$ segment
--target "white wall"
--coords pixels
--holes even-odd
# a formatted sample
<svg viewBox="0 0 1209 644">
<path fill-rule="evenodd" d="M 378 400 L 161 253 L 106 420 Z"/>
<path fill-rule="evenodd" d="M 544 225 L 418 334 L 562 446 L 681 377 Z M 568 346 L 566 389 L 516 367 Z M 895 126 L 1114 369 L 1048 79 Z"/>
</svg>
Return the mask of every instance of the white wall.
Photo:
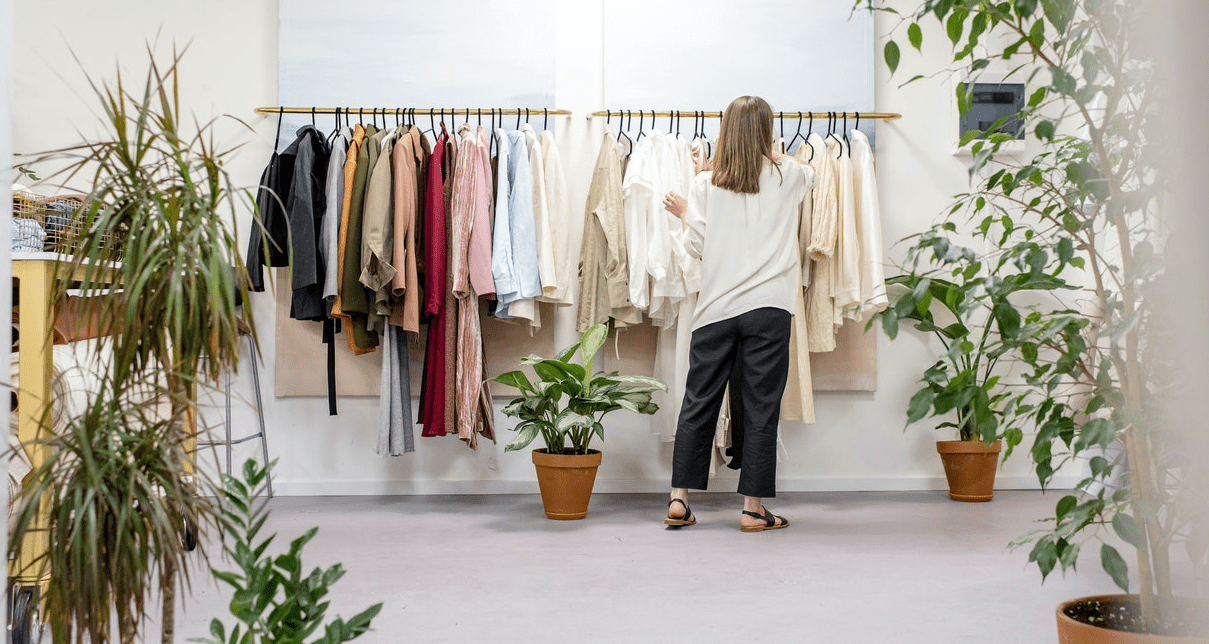
<svg viewBox="0 0 1209 644">
<path fill-rule="evenodd" d="M 153 38 L 162 24 L 161 42 L 194 40 L 182 70 L 185 104 L 200 116 L 229 113 L 257 124 L 257 133 L 230 168 L 238 180 L 254 184 L 270 147 L 272 124 L 254 117 L 252 107 L 276 104 L 277 5 L 271 0 L 196 3 L 177 1 L 18 0 L 14 149 L 31 151 L 72 142 L 74 128 L 90 131 L 89 98 L 66 48 L 69 43 L 92 72 L 106 72 L 116 55 L 132 67 L 143 61 L 143 40 Z M 536 491 L 532 468 L 524 454 L 503 454 L 501 445 L 486 444 L 473 453 L 454 438 L 417 440 L 417 453 L 393 459 L 375 457 L 377 399 L 341 399 L 339 417 L 327 417 L 325 399 L 273 399 L 272 368 L 262 368 L 272 455 L 280 459 L 275 479 L 280 492 L 291 494 L 431 493 Z M 905 408 L 919 374 L 932 359 L 932 349 L 922 337 L 906 333 L 892 344 L 879 340 L 879 390 L 874 393 L 818 393 L 816 425 L 791 424 L 782 428 L 787 454 L 779 466 L 781 490 L 941 489 L 944 475 L 934 450 L 935 433 L 921 424 L 902 431 Z M 884 235 L 891 260 L 901 257 L 892 242 L 931 223 L 952 195 L 968 186 L 963 158 L 952 156 L 951 91 L 946 77 L 898 87 L 910 74 L 944 68 L 949 53 L 939 30 L 925 24 L 929 43 L 922 56 L 906 50 L 899 74 L 893 78 L 877 64 L 875 110 L 902 112 L 903 120 L 878 124 L 878 165 Z M 557 120 L 556 133 L 567 166 L 573 204 L 583 204 L 602 123 L 582 116 L 602 106 L 602 0 L 559 4 L 555 15 L 556 106 L 573 110 L 576 116 Z M 608 421 L 605 459 L 597 484 L 598 491 L 653 491 L 665 489 L 670 476 L 670 444 L 658 442 L 646 428 L 646 419 L 618 415 Z M 999 487 L 1035 487 L 1023 449 L 1000 472 Z M 274 356 L 271 296 L 254 300 L 266 358 Z M 560 347 L 574 338 L 573 322 L 562 314 L 554 324 Z M 712 489 L 733 491 L 736 480 L 727 469 Z M 877 52 L 891 23 L 879 14 Z M 251 416 L 241 409 L 236 417 L 240 432 L 251 425 Z M 509 422 L 497 413 L 502 443 L 510 437 Z M 248 395 L 246 367 L 235 391 Z M 733 85 L 741 92 L 741 78 L 708 80 Z"/>
<path fill-rule="evenodd" d="M 11 177 L 8 169 L 12 148 L 12 123 L 13 31 L 13 4 L 11 0 L 0 0 L 0 283 L 11 284 L 11 264 L 9 260 L 11 245 Z M 8 452 L 0 457 L 0 472 L 5 482 L 0 488 L 0 507 L 8 508 Z M 0 310 L 11 308 L 12 288 L 0 289 Z M 0 343 L 0 364 L 10 361 L 11 348 L 9 343 Z M 7 529 L 0 536 L 0 548 L 7 552 Z M 6 376 L 2 382 L 10 382 Z"/>
</svg>

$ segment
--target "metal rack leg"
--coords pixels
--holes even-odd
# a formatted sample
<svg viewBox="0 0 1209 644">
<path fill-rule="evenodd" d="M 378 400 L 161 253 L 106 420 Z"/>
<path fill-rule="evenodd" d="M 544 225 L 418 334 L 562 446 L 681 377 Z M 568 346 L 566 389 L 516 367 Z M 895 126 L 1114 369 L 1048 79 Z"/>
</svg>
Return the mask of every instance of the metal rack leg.
<svg viewBox="0 0 1209 644">
<path fill-rule="evenodd" d="M 267 446 L 267 434 L 264 416 L 262 396 L 255 348 L 251 335 L 247 335 L 249 347 L 257 415 L 262 448 L 262 454 L 264 465 L 267 470 L 270 461 Z M 271 469 L 266 476 L 267 490 L 269 498 L 273 496 Z"/>
</svg>

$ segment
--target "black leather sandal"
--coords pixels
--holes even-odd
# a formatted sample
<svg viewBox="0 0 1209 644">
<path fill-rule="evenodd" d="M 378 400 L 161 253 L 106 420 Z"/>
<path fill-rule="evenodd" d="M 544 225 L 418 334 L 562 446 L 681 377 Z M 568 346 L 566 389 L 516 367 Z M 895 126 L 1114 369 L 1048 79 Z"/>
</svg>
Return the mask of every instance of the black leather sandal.
<svg viewBox="0 0 1209 644">
<path fill-rule="evenodd" d="M 696 522 L 691 510 L 686 502 L 677 498 L 669 501 L 669 514 L 664 523 L 671 527 L 676 528 L 695 524 Z M 679 517 L 673 517 L 670 513 L 670 508 L 673 503 L 680 503 L 684 508 L 684 514 Z"/>
<path fill-rule="evenodd" d="M 774 515 L 761 505 L 762 514 L 744 510 L 742 514 L 765 521 L 764 525 L 741 525 L 741 532 L 761 532 L 767 530 L 773 530 L 787 527 L 789 523 L 785 517 Z"/>
</svg>

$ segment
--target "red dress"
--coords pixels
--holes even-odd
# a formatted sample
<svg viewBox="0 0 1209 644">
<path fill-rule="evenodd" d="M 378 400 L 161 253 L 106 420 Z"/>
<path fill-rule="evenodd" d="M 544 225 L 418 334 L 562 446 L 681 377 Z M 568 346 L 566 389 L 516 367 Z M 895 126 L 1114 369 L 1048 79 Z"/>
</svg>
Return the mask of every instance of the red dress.
<svg viewBox="0 0 1209 644">
<path fill-rule="evenodd" d="M 427 183 L 424 217 L 424 299 L 421 314 L 428 322 L 427 345 L 421 389 L 420 422 L 423 426 L 422 436 L 445 436 L 450 428 L 446 428 L 445 413 L 446 402 L 444 376 L 446 369 L 446 342 L 445 335 L 446 317 L 450 313 L 445 306 L 445 297 L 447 290 L 447 246 L 442 162 L 449 137 L 442 126 L 442 132 L 436 141 L 428 166 Z"/>
</svg>

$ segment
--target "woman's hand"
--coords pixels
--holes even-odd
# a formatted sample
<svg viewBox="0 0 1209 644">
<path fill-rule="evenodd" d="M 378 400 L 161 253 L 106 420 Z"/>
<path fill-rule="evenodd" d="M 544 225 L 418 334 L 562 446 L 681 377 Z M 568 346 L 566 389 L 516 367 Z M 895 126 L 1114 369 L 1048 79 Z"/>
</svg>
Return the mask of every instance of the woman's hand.
<svg viewBox="0 0 1209 644">
<path fill-rule="evenodd" d="M 670 192 L 665 195 L 663 202 L 664 208 L 673 215 L 682 220 L 687 207 L 687 199 L 684 197 L 674 192 Z"/>
</svg>

